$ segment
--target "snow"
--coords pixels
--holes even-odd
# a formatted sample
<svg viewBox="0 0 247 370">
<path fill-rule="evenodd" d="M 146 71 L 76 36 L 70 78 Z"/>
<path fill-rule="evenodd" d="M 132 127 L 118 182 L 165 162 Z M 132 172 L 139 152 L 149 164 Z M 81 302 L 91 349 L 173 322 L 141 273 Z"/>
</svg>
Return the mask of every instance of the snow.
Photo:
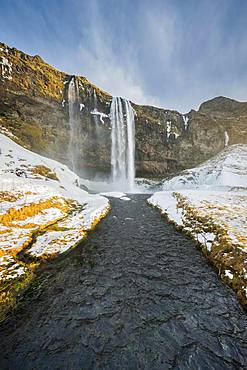
<svg viewBox="0 0 247 370">
<path fill-rule="evenodd" d="M 0 281 L 4 281 L 13 280 L 22 276 L 26 273 L 27 269 L 22 265 L 16 261 L 13 257 L 8 255 L 3 255 L 5 256 L 0 257 Z"/>
<path fill-rule="evenodd" d="M 115 192 L 109 192 L 99 193 L 102 195 L 108 197 L 118 198 L 122 200 L 128 201 L 131 200 L 129 197 L 127 197 L 125 193 L 121 192 L 113 191 Z"/>
<path fill-rule="evenodd" d="M 62 107 L 65 107 L 65 100 L 63 100 L 61 104 L 62 104 Z"/>
<path fill-rule="evenodd" d="M 220 276 L 225 276 L 232 281 L 235 277 L 235 288 L 243 298 L 246 290 L 246 277 L 243 286 L 244 267 L 247 261 L 246 257 L 247 249 L 247 230 L 246 226 L 247 214 L 247 145 L 234 145 L 228 147 L 213 159 L 206 162 L 199 167 L 184 171 L 179 175 L 162 183 L 163 191 L 154 193 L 148 200 L 150 204 L 160 209 L 161 213 L 166 216 L 168 220 L 190 235 L 197 242 L 216 265 L 219 271 L 226 271 Z"/>
<path fill-rule="evenodd" d="M 125 193 L 116 191 L 111 191 L 113 192 L 109 192 L 99 193 L 102 195 L 108 197 L 121 198 L 125 196 L 126 195 Z"/>
<path fill-rule="evenodd" d="M 15 135 L 12 134 L 14 133 L 11 133 L 8 129 L 3 126 L 0 125 L 0 133 L 1 133 L 11 138 L 16 139 L 17 139 Z"/>
<path fill-rule="evenodd" d="M 20 181 L 24 184 L 28 183 L 31 187 L 35 187 L 37 185 L 51 186 L 53 190 L 57 190 L 61 189 L 61 185 L 65 187 L 68 190 L 72 190 L 76 188 L 74 183 L 79 180 L 78 176 L 70 170 L 64 165 L 54 160 L 43 157 L 22 147 L 4 135 L 0 133 L 0 170 L 1 180 L 4 179 L 4 181 L 0 183 L 1 186 L 7 181 L 15 183 Z M 37 178 L 31 170 L 33 167 L 42 165 L 50 169 L 57 175 L 59 181 L 51 180 L 39 175 L 40 180 L 47 180 L 46 184 L 42 181 L 33 181 Z M 17 168 L 25 171 L 27 178 L 21 179 L 14 174 L 14 173 Z"/>
<path fill-rule="evenodd" d="M 56 220 L 66 215 L 66 214 L 59 209 L 57 208 L 48 208 L 32 217 L 30 217 L 23 221 L 13 222 L 15 224 L 22 226 L 29 224 L 33 224 L 38 225 L 46 224 L 50 222 L 50 220 Z"/>
<path fill-rule="evenodd" d="M 24 248 L 31 240 L 31 230 L 29 229 L 23 229 L 12 227 L 9 231 L 9 227 L 8 229 L 3 229 L 5 228 L 1 227 L 0 248 L 1 252 L 14 250 L 18 251 Z"/>
<path fill-rule="evenodd" d="M 8 59 L 4 57 L 2 57 L 0 63 L 1 67 L 1 71 L 2 77 L 7 79 L 12 80 L 12 63 L 8 61 Z"/>
<path fill-rule="evenodd" d="M 204 190 L 211 189 L 228 190 L 233 187 L 246 187 L 247 181 L 247 173 L 246 169 L 247 157 L 247 144 L 239 144 L 227 147 L 226 149 L 212 159 L 198 167 L 183 171 L 180 175 L 173 177 L 171 180 L 163 182 L 162 190 L 168 191 L 166 190 L 198 189 Z"/>
<path fill-rule="evenodd" d="M 91 195 L 78 187 L 79 181 L 78 176 L 61 163 L 41 156 L 22 147 L 1 133 L 0 138 L 0 197 L 0 242 L 0 253 L 7 254 L 9 250 L 14 254 L 27 247 L 26 253 L 36 257 L 55 255 L 64 252 L 85 238 L 87 231 L 91 230 L 109 210 L 109 200 L 99 195 Z M 41 166 L 47 169 L 49 174 L 54 175 L 57 180 L 47 177 L 44 172 L 34 173 L 33 168 Z M 56 230 L 46 229 L 49 225 L 56 224 Z M 24 173 L 23 177 L 16 176 L 20 168 Z M 32 242 L 32 235 L 38 232 L 37 238 Z"/>
<path fill-rule="evenodd" d="M 183 115 L 182 118 L 183 118 L 184 126 L 185 130 L 187 130 L 189 121 L 189 118 L 185 115 Z"/>
<path fill-rule="evenodd" d="M 232 245 L 237 245 L 240 250 L 247 252 L 247 236 L 246 223 L 247 211 L 246 207 L 247 201 L 247 191 L 238 192 L 202 191 L 198 190 L 190 191 L 185 190 L 177 192 L 156 192 L 147 202 L 159 208 L 163 214 L 165 214 L 171 222 L 188 230 L 188 223 L 191 232 L 200 243 L 205 245 L 215 240 L 217 235 L 212 232 L 206 232 L 198 229 L 195 221 L 193 225 L 192 221 L 196 216 L 206 220 L 210 220 L 211 227 L 216 226 L 227 233 L 226 238 L 230 241 Z M 189 214 L 186 206 L 192 207 L 197 212 L 193 215 Z M 197 230 L 193 230 L 193 226 Z"/>
<path fill-rule="evenodd" d="M 95 107 L 94 110 L 90 112 L 92 115 L 96 115 L 100 116 L 100 120 L 103 125 L 104 123 L 104 122 L 103 118 L 107 118 L 110 117 L 106 114 L 98 111 L 97 110 Z"/>
<path fill-rule="evenodd" d="M 82 109 L 86 106 L 84 104 L 80 103 L 80 111 L 82 111 Z"/>
<path fill-rule="evenodd" d="M 225 270 L 225 276 L 230 277 L 228 278 L 232 280 L 234 275 L 232 274 L 230 270 Z"/>
<path fill-rule="evenodd" d="M 168 140 L 170 136 L 173 135 L 174 135 L 175 139 L 176 139 L 180 136 L 178 132 L 177 133 L 177 129 L 176 126 L 173 126 L 171 121 L 169 119 L 167 122 L 167 138 Z"/>
<path fill-rule="evenodd" d="M 168 139 L 171 133 L 172 127 L 171 121 L 167 121 L 167 137 Z"/>
<path fill-rule="evenodd" d="M 36 241 L 30 249 L 29 248 L 28 254 L 35 257 L 40 257 L 54 255 L 62 253 L 70 249 L 83 239 L 86 235 L 86 232 L 81 231 L 72 229 L 71 230 L 61 231 L 53 231 L 49 232 L 37 237 Z"/>
<path fill-rule="evenodd" d="M 172 222 L 176 223 L 178 226 L 183 225 L 182 214 L 181 210 L 177 207 L 177 203 L 176 199 L 171 192 L 156 192 L 152 197 L 148 199 L 148 202 L 152 205 L 160 209 L 162 214 L 166 214 L 169 220 Z"/>
</svg>

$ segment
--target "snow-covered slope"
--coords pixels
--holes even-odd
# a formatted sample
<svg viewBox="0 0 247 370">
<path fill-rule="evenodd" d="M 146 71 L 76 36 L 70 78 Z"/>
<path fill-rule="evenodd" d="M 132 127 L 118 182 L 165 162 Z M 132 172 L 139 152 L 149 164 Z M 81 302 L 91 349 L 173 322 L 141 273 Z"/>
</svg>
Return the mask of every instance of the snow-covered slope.
<svg viewBox="0 0 247 370">
<path fill-rule="evenodd" d="M 0 133 L 0 161 L 1 191 L 8 181 L 7 179 L 12 179 L 12 182 L 18 181 L 18 179 L 22 179 L 27 180 L 31 187 L 36 186 L 42 186 L 44 185 L 53 189 L 53 191 L 59 191 L 64 190 L 70 192 L 75 190 L 78 180 L 78 176 L 70 170 L 64 165 L 56 161 L 43 157 L 24 148 L 19 145 L 6 136 Z M 87 195 L 87 193 L 81 190 L 80 195 Z M 26 184 L 26 181 L 22 182 Z"/>
<path fill-rule="evenodd" d="M 66 166 L 54 160 L 42 156 L 32 152 L 22 147 L 6 136 L 0 133 L 0 191 L 12 189 L 35 191 L 43 194 L 47 193 L 52 194 L 57 194 L 69 197 L 80 202 L 89 201 L 94 201 L 104 204 L 109 203 L 105 198 L 93 195 L 90 195 L 85 191 L 78 187 L 79 181 L 79 177 Z"/>
<path fill-rule="evenodd" d="M 226 149 L 214 158 L 195 168 L 183 172 L 179 175 L 163 183 L 163 191 L 155 193 L 147 202 L 156 207 L 172 222 L 196 240 L 212 263 L 216 266 L 220 275 L 236 292 L 242 303 L 247 305 L 247 233 L 246 225 L 247 215 L 247 145 L 234 145 Z"/>
<path fill-rule="evenodd" d="M 9 299 L 9 295 L 15 288 L 15 281 L 19 282 L 16 286 L 20 288 L 19 279 L 22 285 L 30 278 L 34 267 L 32 263 L 22 260 L 20 252 L 35 259 L 35 266 L 42 260 L 64 252 L 79 243 L 109 210 L 109 201 L 104 197 L 97 195 L 91 195 L 78 187 L 79 179 L 76 174 L 60 163 L 31 152 L 17 144 L 8 137 L 0 133 L 0 289 L 0 318 L 2 303 L 8 301 L 13 302 L 13 295 Z"/>
<path fill-rule="evenodd" d="M 212 159 L 198 167 L 183 171 L 181 174 L 167 181 L 164 181 L 162 188 L 164 190 L 196 189 L 220 189 L 218 190 L 228 189 L 234 187 L 247 187 L 247 144 L 229 146 L 223 151 Z"/>
</svg>

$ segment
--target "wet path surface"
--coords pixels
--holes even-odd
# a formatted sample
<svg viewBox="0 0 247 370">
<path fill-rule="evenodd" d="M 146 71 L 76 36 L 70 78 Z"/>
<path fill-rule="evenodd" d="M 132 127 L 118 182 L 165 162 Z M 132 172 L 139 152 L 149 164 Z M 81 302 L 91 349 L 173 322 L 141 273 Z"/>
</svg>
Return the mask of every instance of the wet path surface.
<svg viewBox="0 0 247 370">
<path fill-rule="evenodd" d="M 176 369 L 244 369 L 247 365 L 247 318 L 230 289 L 223 284 L 190 239 L 178 232 L 161 217 L 158 211 L 148 206 L 146 202 L 146 196 L 134 195 L 131 201 L 112 199 L 113 210 L 82 245 L 63 258 L 47 265 L 40 273 L 35 285 L 28 293 L 14 316 L 1 326 L 0 342 L 1 344 L 0 369 L 23 370 L 60 369 Z"/>
</svg>

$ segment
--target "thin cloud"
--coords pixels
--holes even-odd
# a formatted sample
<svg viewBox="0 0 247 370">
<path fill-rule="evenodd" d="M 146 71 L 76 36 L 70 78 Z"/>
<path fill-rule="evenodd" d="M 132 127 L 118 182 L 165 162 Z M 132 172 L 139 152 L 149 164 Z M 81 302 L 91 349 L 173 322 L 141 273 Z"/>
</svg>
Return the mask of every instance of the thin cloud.
<svg viewBox="0 0 247 370">
<path fill-rule="evenodd" d="M 123 96 L 135 102 L 142 104 L 157 104 L 158 98 L 145 94 L 142 88 L 142 79 L 138 65 L 137 50 L 133 44 L 128 44 L 126 40 L 120 40 L 118 45 L 115 34 L 111 29 L 110 25 L 101 18 L 97 5 L 94 4 L 89 21 L 82 30 L 83 40 L 79 45 L 78 54 L 78 60 L 81 60 L 83 72 L 91 81 L 96 81 L 99 86 L 116 96 Z"/>
<path fill-rule="evenodd" d="M 247 77 L 245 64 L 247 57 L 247 45 L 245 35 L 247 16 L 247 2 L 235 0 L 189 0 L 185 1 L 175 0 L 157 0 L 151 2 L 147 0 L 87 0 L 55 1 L 14 0 L 10 3 L 1 1 L 0 32 L 4 37 L 4 41 L 31 54 L 39 54 L 52 65 L 71 74 L 79 74 L 85 76 L 94 83 L 113 94 L 126 97 L 137 103 L 155 105 L 186 112 L 199 106 L 201 102 L 218 95 L 223 95 L 246 101 L 247 93 Z"/>
</svg>

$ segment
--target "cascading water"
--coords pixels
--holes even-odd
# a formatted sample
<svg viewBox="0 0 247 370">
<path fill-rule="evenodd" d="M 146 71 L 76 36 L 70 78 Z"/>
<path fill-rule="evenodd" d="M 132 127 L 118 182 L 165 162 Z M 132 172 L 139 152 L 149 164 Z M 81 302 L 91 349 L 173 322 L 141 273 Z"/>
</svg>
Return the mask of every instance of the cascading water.
<svg viewBox="0 0 247 370">
<path fill-rule="evenodd" d="M 93 100 L 94 112 L 97 112 L 97 104 L 98 106 L 97 96 L 94 88 L 93 93 Z M 94 114 L 94 120 L 96 125 L 98 125 L 98 120 L 99 116 L 96 114 Z"/>
<path fill-rule="evenodd" d="M 94 114 L 93 114 L 95 126 L 95 131 L 96 145 L 98 145 L 100 140 L 100 130 L 99 115 L 95 113 L 99 112 L 98 111 L 98 102 L 97 95 L 95 89 L 93 91 L 93 104 L 94 108 L 93 110 Z"/>
<path fill-rule="evenodd" d="M 78 152 L 77 143 L 79 131 L 79 127 L 78 110 L 79 110 L 78 103 L 78 91 L 77 80 L 76 82 L 74 75 L 69 82 L 68 89 L 68 96 L 69 116 L 70 136 L 68 156 L 69 156 L 69 160 L 72 166 L 72 169 L 75 173 L 77 169 L 77 160 Z"/>
<path fill-rule="evenodd" d="M 111 134 L 112 145 L 111 150 L 112 179 L 114 186 L 120 190 L 131 191 L 134 189 L 135 172 L 135 132 L 134 111 L 129 101 L 118 97 L 114 97 L 111 104 L 110 115 L 112 129 Z"/>
</svg>

